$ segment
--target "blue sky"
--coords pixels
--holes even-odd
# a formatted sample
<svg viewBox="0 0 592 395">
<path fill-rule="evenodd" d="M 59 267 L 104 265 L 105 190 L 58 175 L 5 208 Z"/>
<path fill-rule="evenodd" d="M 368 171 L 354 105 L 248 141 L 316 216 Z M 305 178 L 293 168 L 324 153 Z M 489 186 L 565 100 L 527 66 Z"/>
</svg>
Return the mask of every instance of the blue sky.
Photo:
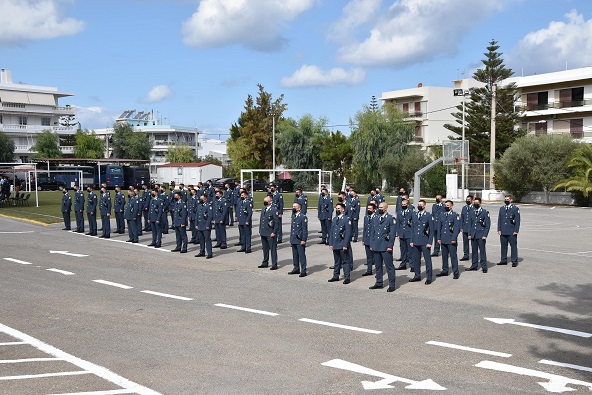
<svg viewBox="0 0 592 395">
<path fill-rule="evenodd" d="M 288 109 L 286 116 L 297 118 L 307 113 L 328 118 L 329 125 L 345 125 L 374 95 L 380 97 L 382 92 L 424 85 L 451 86 L 451 80 L 468 76 L 479 66 L 490 38 L 498 41 L 507 63 L 519 75 L 557 71 L 572 68 L 592 66 L 592 0 L 174 0 L 0 0 L 0 68 L 12 70 L 13 82 L 52 86 L 76 95 L 59 103 L 75 105 L 83 128 L 107 128 L 124 109 L 150 110 L 174 125 L 197 127 L 211 137 L 226 139 L 229 127 L 239 116 L 248 94 L 256 95 L 258 82 L 276 97 L 284 93 Z M 333 127 L 348 134 L 349 127 Z"/>
</svg>

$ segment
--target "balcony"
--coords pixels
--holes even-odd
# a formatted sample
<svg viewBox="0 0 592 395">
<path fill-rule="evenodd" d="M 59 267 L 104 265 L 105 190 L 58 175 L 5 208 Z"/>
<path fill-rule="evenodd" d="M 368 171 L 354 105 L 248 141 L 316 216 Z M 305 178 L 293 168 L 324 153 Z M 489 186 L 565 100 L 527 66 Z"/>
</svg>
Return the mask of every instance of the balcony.
<svg viewBox="0 0 592 395">
<path fill-rule="evenodd" d="M 35 151 L 31 151 L 32 145 L 15 145 L 15 154 L 31 154 L 35 153 Z M 74 148 L 73 146 L 60 146 L 59 148 L 63 154 L 69 155 L 73 154 Z"/>
<path fill-rule="evenodd" d="M 0 124 L 0 130 L 10 133 L 11 132 L 34 133 L 39 133 L 45 130 L 50 130 L 59 134 L 73 134 L 77 131 L 77 127 L 73 126 L 54 126 L 32 125 L 8 124 Z"/>
<path fill-rule="evenodd" d="M 539 104 L 533 103 L 525 105 L 521 104 L 517 106 L 518 111 L 526 112 L 531 111 L 540 111 L 556 109 L 570 108 L 588 106 L 592 105 L 592 99 L 584 99 L 586 100 L 574 101 L 557 101 L 550 103 Z"/>
<path fill-rule="evenodd" d="M 20 114 L 36 114 L 65 116 L 68 115 L 75 115 L 76 112 L 74 107 L 68 106 L 56 106 L 36 105 L 16 103 L 2 102 L 1 105 L 0 111 L 7 113 Z"/>
</svg>

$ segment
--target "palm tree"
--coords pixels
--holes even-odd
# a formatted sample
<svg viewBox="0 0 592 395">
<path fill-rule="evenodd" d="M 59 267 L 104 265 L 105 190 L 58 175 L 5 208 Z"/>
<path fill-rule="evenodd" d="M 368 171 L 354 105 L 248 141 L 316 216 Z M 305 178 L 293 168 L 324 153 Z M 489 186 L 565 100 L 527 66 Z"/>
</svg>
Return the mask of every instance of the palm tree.
<svg viewBox="0 0 592 395">
<path fill-rule="evenodd" d="M 573 176 L 560 182 L 554 186 L 554 190 L 565 188 L 570 191 L 581 191 L 586 199 L 592 191 L 592 144 L 583 143 L 582 146 L 577 149 L 568 163 L 568 167 L 572 170 Z"/>
</svg>

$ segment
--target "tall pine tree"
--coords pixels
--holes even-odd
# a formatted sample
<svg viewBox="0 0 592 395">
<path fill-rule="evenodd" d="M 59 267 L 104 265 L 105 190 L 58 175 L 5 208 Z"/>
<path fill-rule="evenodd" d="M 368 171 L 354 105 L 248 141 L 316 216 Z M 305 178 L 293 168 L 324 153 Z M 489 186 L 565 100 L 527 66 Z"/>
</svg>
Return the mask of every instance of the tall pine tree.
<svg viewBox="0 0 592 395">
<path fill-rule="evenodd" d="M 516 128 L 520 118 L 520 114 L 514 110 L 514 101 L 517 86 L 513 83 L 505 85 L 500 84 L 513 75 L 513 71 L 505 66 L 502 57 L 502 53 L 497 51 L 500 47 L 494 39 L 489 44 L 485 57 L 482 61 L 484 68 L 479 69 L 473 74 L 474 79 L 485 84 L 484 87 L 474 88 L 470 94 L 470 99 L 466 101 L 465 114 L 465 137 L 469 142 L 470 161 L 475 163 L 490 162 L 490 155 L 491 107 L 493 86 L 496 85 L 496 158 L 500 158 L 509 146 L 517 139 L 525 135 L 526 131 Z M 455 125 L 447 124 L 443 126 L 461 136 L 462 134 L 462 104 L 456 107 L 458 111 L 452 114 L 457 120 Z"/>
</svg>

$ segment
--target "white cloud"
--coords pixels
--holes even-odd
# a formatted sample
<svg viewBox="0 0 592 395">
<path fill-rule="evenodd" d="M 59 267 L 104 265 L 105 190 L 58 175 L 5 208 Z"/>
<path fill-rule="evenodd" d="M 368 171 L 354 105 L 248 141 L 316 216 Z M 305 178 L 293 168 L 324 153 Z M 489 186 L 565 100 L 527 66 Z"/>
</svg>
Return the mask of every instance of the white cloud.
<svg viewBox="0 0 592 395">
<path fill-rule="evenodd" d="M 84 26 L 84 22 L 68 17 L 64 17 L 60 11 L 59 0 L 0 0 L 0 44 L 17 44 L 27 40 L 47 39 L 76 34 L 83 30 Z"/>
<path fill-rule="evenodd" d="M 471 30 L 474 26 L 494 12 L 502 9 L 507 0 L 390 0 L 391 6 L 384 10 L 379 10 L 377 16 L 370 18 L 377 12 L 365 14 L 371 27 L 363 40 L 343 45 L 338 52 L 338 59 L 343 62 L 365 66 L 402 66 L 435 59 L 444 55 L 452 55 L 456 53 L 460 42 Z M 354 5 L 360 1 L 353 0 L 345 7 L 343 21 L 351 19 L 347 7 Z M 351 23 L 352 28 L 358 27 Z M 337 25 L 344 23 L 340 21 Z"/>
<path fill-rule="evenodd" d="M 329 37 L 331 40 L 342 41 L 350 39 L 356 29 L 375 18 L 380 10 L 382 0 L 351 0 L 343 9 L 343 14 L 342 18 L 333 24 Z"/>
<path fill-rule="evenodd" d="M 565 16 L 566 21 L 551 21 L 547 27 L 527 34 L 512 51 L 511 62 L 514 67 L 523 69 L 529 74 L 564 70 L 566 65 L 570 68 L 592 66 L 592 18 L 587 20 L 574 9 Z"/>
<path fill-rule="evenodd" d="M 157 85 L 151 88 L 151 89 L 145 97 L 140 100 L 141 102 L 148 103 L 155 103 L 160 102 L 168 98 L 173 96 L 174 92 L 166 85 L 160 84 L 162 85 Z"/>
<path fill-rule="evenodd" d="M 290 76 L 282 78 L 281 82 L 281 86 L 286 87 L 312 87 L 342 85 L 355 85 L 364 82 L 365 78 L 365 73 L 363 69 L 359 68 L 354 68 L 350 70 L 346 70 L 342 68 L 335 68 L 325 71 L 314 65 L 304 65 Z"/>
<path fill-rule="evenodd" d="M 76 112 L 76 120 L 81 123 L 81 128 L 91 130 L 95 129 L 112 127 L 116 118 L 119 114 L 115 114 L 110 112 L 104 108 L 96 106 L 87 107 L 75 106 Z"/>
<path fill-rule="evenodd" d="M 316 0 L 231 0 L 227 1 L 211 0 L 201 0 L 197 10 L 183 25 L 183 36 L 185 44 L 198 47 L 217 47 L 235 44 L 240 44 L 253 49 L 264 51 L 280 50 L 286 41 L 281 35 L 280 31 L 287 23 L 312 7 Z"/>
</svg>

